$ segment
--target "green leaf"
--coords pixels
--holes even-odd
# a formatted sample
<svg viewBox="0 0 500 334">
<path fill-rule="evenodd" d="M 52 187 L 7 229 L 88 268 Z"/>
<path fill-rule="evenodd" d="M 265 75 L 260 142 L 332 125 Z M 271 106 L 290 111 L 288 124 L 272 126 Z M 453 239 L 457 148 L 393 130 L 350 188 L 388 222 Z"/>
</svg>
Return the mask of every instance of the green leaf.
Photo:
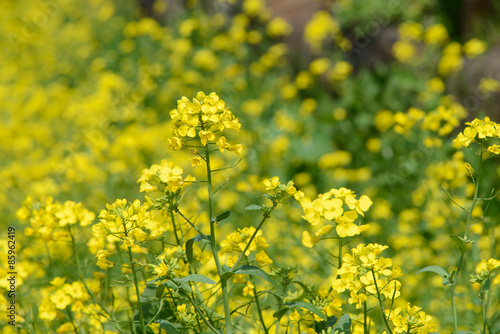
<svg viewBox="0 0 500 334">
<path fill-rule="evenodd" d="M 161 284 L 162 285 L 163 285 L 173 290 L 176 290 L 180 287 L 177 284 L 170 280 L 166 282 Z"/>
<path fill-rule="evenodd" d="M 273 317 L 278 319 L 279 320 L 291 309 L 288 307 L 284 307 L 286 308 L 283 308 L 277 311 L 273 314 Z"/>
<path fill-rule="evenodd" d="M 186 251 L 186 255 L 189 263 L 192 263 L 194 259 L 193 254 L 193 246 L 194 242 L 195 242 L 208 239 L 208 237 L 207 235 L 201 236 L 203 235 L 197 235 L 197 236 L 186 241 L 185 247 Z"/>
<path fill-rule="evenodd" d="M 339 330 L 341 334 L 342 333 L 349 334 L 351 333 L 351 320 L 349 314 L 346 313 L 339 319 L 332 332 L 335 332 L 335 330 Z"/>
<path fill-rule="evenodd" d="M 490 289 L 490 285 L 491 285 L 489 277 L 487 277 L 484 281 L 483 285 L 483 289 L 484 291 L 488 291 Z"/>
<path fill-rule="evenodd" d="M 161 281 L 160 280 L 159 278 L 158 278 L 154 278 L 156 279 L 153 279 L 149 281 L 146 282 L 146 284 L 153 284 Z"/>
<path fill-rule="evenodd" d="M 156 290 L 156 297 L 157 299 L 161 299 L 163 295 L 163 293 L 166 287 L 166 285 L 161 284 L 159 285 L 158 286 Z"/>
<path fill-rule="evenodd" d="M 221 279 L 222 280 L 228 280 L 232 275 L 233 277 L 234 273 L 230 271 L 228 271 L 223 273 L 222 272 Z"/>
<path fill-rule="evenodd" d="M 159 323 L 160 323 L 160 327 L 166 331 L 167 333 L 168 334 L 178 334 L 179 332 L 175 326 L 173 324 L 166 320 L 160 320 Z"/>
<path fill-rule="evenodd" d="M 285 305 L 290 308 L 296 308 L 298 307 L 306 309 L 315 314 L 323 320 L 327 320 L 326 316 L 324 315 L 318 307 L 308 302 L 295 302 L 291 303 L 286 303 Z"/>
<path fill-rule="evenodd" d="M 220 222 L 226 219 L 231 215 L 231 211 L 226 211 L 221 214 L 217 216 L 216 216 L 215 220 L 216 222 Z"/>
<path fill-rule="evenodd" d="M 234 270 L 235 275 L 236 274 L 245 274 L 250 275 L 257 276 L 267 281 L 273 285 L 278 291 L 280 291 L 279 287 L 276 283 L 265 271 L 258 267 L 249 265 L 244 265 Z"/>
<path fill-rule="evenodd" d="M 181 279 L 181 285 L 182 285 L 187 282 L 191 281 L 209 284 L 216 284 L 216 282 L 209 278 L 205 276 L 197 274 L 191 274 Z"/>
<path fill-rule="evenodd" d="M 456 235 L 452 234 L 450 234 L 451 239 L 453 240 L 463 255 L 463 253 L 465 253 L 466 248 L 466 244 L 463 238 L 460 237 Z"/>
<path fill-rule="evenodd" d="M 262 206 L 260 205 L 253 204 L 248 206 L 244 209 L 247 210 L 262 210 Z"/>
<path fill-rule="evenodd" d="M 439 266 L 428 266 L 416 272 L 416 274 L 423 272 L 433 272 L 439 275 L 443 278 L 443 280 L 442 284 L 445 285 L 451 285 L 452 283 L 450 280 L 450 275 L 446 270 Z"/>
</svg>

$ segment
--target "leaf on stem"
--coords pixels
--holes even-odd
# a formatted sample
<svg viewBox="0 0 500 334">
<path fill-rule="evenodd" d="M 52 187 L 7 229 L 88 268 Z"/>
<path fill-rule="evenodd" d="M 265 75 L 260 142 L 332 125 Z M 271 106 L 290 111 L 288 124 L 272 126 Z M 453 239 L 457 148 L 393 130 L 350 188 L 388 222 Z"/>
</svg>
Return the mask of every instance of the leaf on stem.
<svg viewBox="0 0 500 334">
<path fill-rule="evenodd" d="M 277 290 L 281 292 L 278 285 L 277 284 L 265 271 L 258 267 L 249 265 L 244 265 L 234 270 L 235 275 L 236 274 L 243 274 L 257 276 L 267 281 L 273 285 Z"/>
<path fill-rule="evenodd" d="M 286 303 L 285 305 L 289 308 L 295 308 L 300 307 L 298 308 L 303 308 L 313 313 L 319 317 L 323 320 L 327 320 L 326 316 L 324 315 L 318 307 L 311 303 L 307 302 L 294 302 L 292 303 Z"/>
<path fill-rule="evenodd" d="M 192 263 L 194 259 L 193 254 L 193 246 L 194 242 L 195 242 L 208 239 L 208 237 L 207 235 L 201 236 L 202 235 L 198 235 L 186 241 L 186 247 L 185 245 L 186 255 L 189 263 Z"/>
<path fill-rule="evenodd" d="M 334 327 L 332 332 L 334 332 L 337 330 L 341 333 L 350 334 L 351 332 L 351 319 L 349 315 L 347 313 L 343 315 L 342 316 Z"/>
<path fill-rule="evenodd" d="M 160 327 L 166 331 L 167 333 L 168 334 L 178 334 L 179 332 L 175 326 L 173 324 L 166 320 L 160 320 L 159 323 L 160 323 Z"/>
<path fill-rule="evenodd" d="M 433 272 L 439 275 L 443 278 L 443 280 L 442 284 L 445 285 L 452 285 L 451 279 L 450 281 L 451 276 L 445 269 L 439 266 L 428 266 L 416 272 L 415 274 L 418 274 L 422 272 Z"/>
<path fill-rule="evenodd" d="M 260 205 L 253 204 L 248 206 L 244 209 L 247 210 L 261 210 L 264 208 Z"/>
</svg>

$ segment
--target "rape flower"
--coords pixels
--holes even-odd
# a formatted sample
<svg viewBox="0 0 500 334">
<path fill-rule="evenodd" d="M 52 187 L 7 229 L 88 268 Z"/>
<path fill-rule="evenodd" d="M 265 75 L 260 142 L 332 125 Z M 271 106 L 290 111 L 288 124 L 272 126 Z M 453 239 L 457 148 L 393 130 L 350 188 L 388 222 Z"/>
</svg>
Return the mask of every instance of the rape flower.
<svg viewBox="0 0 500 334">
<path fill-rule="evenodd" d="M 330 60 L 325 57 L 321 57 L 323 58 L 318 58 L 312 61 L 309 66 L 309 70 L 312 74 L 316 75 L 320 75 L 325 73 L 326 72 L 330 65 Z"/>
<path fill-rule="evenodd" d="M 445 85 L 441 78 L 437 77 L 434 77 L 427 82 L 427 86 L 429 90 L 436 93 L 440 93 L 444 92 L 445 88 Z"/>
<path fill-rule="evenodd" d="M 54 320 L 56 318 L 57 314 L 57 310 L 53 302 L 49 300 L 45 299 L 41 303 L 38 308 L 38 317 L 43 320 L 50 321 Z"/>
<path fill-rule="evenodd" d="M 262 250 L 261 252 L 257 253 L 255 259 L 258 263 L 259 267 L 263 267 L 269 264 L 273 264 L 273 260 Z"/>
<path fill-rule="evenodd" d="M 189 175 L 185 178 L 182 177 L 183 169 L 166 160 L 162 160 L 160 165 L 154 164 L 148 169 L 144 169 L 141 176 L 137 182 L 140 183 L 140 191 L 143 192 L 163 191 L 165 193 L 173 193 L 180 189 L 181 190 L 195 180 L 195 178 Z"/>
<path fill-rule="evenodd" d="M 444 25 L 440 23 L 431 26 L 426 29 L 424 36 L 424 40 L 426 44 L 430 44 L 432 45 L 439 44 L 443 44 L 448 38 L 448 34 L 446 29 Z"/>
<path fill-rule="evenodd" d="M 340 30 L 339 26 L 336 20 L 326 11 L 317 11 L 314 15 L 310 21 L 306 24 L 304 31 L 304 40 L 311 45 L 312 51 L 320 51 L 323 40 L 333 37 L 337 36 L 339 34 Z"/>
<path fill-rule="evenodd" d="M 399 334 L 405 333 L 408 334 L 425 334 L 434 333 L 436 329 L 436 326 L 432 320 L 432 316 L 426 315 L 422 310 L 421 312 L 421 307 L 412 306 L 409 302 L 405 308 L 397 308 L 392 311 L 390 310 L 386 310 L 386 316 L 389 316 L 389 320 L 395 325 L 393 332 Z"/>
<path fill-rule="evenodd" d="M 409 41 L 403 40 L 401 41 L 396 41 L 393 46 L 392 49 L 392 54 L 399 62 L 403 63 L 407 63 L 413 59 L 415 57 L 416 53 L 416 46 Z"/>
<path fill-rule="evenodd" d="M 476 38 L 473 38 L 467 42 L 463 45 L 463 49 L 464 53 L 467 57 L 472 59 L 485 52 L 487 48 L 487 43 Z"/>
<path fill-rule="evenodd" d="M 420 41 L 422 37 L 423 31 L 423 27 L 420 23 L 416 22 L 402 22 L 398 27 L 398 31 L 400 39 L 405 40 L 407 40 Z"/>
<path fill-rule="evenodd" d="M 55 294 L 53 294 L 50 298 L 54 305 L 57 309 L 63 310 L 70 304 L 72 300 L 71 299 L 63 290 L 59 289 L 58 289 Z"/>
<path fill-rule="evenodd" d="M 351 250 L 352 254 L 345 254 L 342 259 L 342 267 L 337 271 L 337 275 L 340 277 L 332 282 L 332 288 L 338 293 L 349 290 L 351 296 L 349 300 L 349 304 L 356 304 L 356 308 L 360 308 L 370 295 L 377 297 L 379 293 L 388 298 L 397 298 L 400 294 L 400 282 L 395 279 L 402 275 L 398 267 L 393 266 L 391 259 L 384 258 L 379 255 L 389 246 L 382 246 L 378 244 L 359 244 L 357 247 Z"/>
<path fill-rule="evenodd" d="M 178 107 L 170 112 L 174 127 L 174 136 L 170 142 L 171 148 L 180 149 L 183 144 L 181 139 L 187 137 L 193 138 L 198 136 L 203 145 L 214 142 L 219 142 L 223 132 L 228 129 L 239 131 L 241 125 L 238 120 L 226 106 L 224 102 L 214 93 L 207 95 L 199 91 L 195 98 L 191 101 L 184 97 L 177 101 Z M 241 156 L 242 145 L 227 146 L 228 150 L 233 151 Z M 214 133 L 220 134 L 219 139 Z"/>
<path fill-rule="evenodd" d="M 254 296 L 254 290 L 253 292 L 254 286 L 249 280 L 248 282 L 247 280 L 246 285 L 243 290 L 243 294 L 244 296 L 251 295 L 249 296 Z"/>
<path fill-rule="evenodd" d="M 284 19 L 280 17 L 274 17 L 274 18 L 270 20 L 268 24 L 267 23 L 266 31 L 271 38 L 276 38 L 282 36 L 286 36 L 292 33 L 292 26 Z"/>
<path fill-rule="evenodd" d="M 481 93 L 485 94 L 493 92 L 496 92 L 500 91 L 500 81 L 497 80 L 492 78 L 481 78 L 479 85 L 479 89 Z"/>
<path fill-rule="evenodd" d="M 342 81 L 346 79 L 348 75 L 352 73 L 353 69 L 352 65 L 349 63 L 345 61 L 338 61 L 334 66 L 328 73 L 328 76 L 330 80 L 335 81 Z"/>
<path fill-rule="evenodd" d="M 303 231 L 302 238 L 302 244 L 307 247 L 310 248 L 314 247 L 313 246 L 321 241 L 320 237 L 314 236 L 312 236 L 309 232 L 305 231 Z"/>
<path fill-rule="evenodd" d="M 500 138 L 500 125 L 490 120 L 489 117 L 485 117 L 484 120 L 475 119 L 471 122 L 467 122 L 466 125 L 470 125 L 463 130 L 463 131 L 459 133 L 454 142 L 458 143 L 465 147 L 469 147 L 471 143 L 476 141 L 476 137 L 479 139 Z M 493 144 L 491 147 L 491 152 L 497 154 L 495 153 L 496 149 Z"/>
<path fill-rule="evenodd" d="M 225 239 L 220 243 L 221 247 L 220 253 L 223 254 L 234 252 L 241 253 L 244 249 L 248 241 L 255 231 L 255 229 L 252 225 L 252 227 L 246 227 L 233 232 L 227 235 Z M 269 247 L 265 238 L 262 234 L 262 230 L 259 230 L 256 235 L 249 247 L 245 253 L 246 257 L 253 251 L 255 251 L 259 248 L 265 248 Z"/>
</svg>

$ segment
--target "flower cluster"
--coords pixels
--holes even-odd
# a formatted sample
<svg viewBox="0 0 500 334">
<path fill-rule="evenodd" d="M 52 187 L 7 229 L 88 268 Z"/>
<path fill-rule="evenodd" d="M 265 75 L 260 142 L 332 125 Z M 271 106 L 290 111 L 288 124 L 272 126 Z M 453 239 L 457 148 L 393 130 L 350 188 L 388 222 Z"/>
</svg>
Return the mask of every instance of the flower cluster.
<svg viewBox="0 0 500 334">
<path fill-rule="evenodd" d="M 209 143 L 216 143 L 222 153 L 226 150 L 233 151 L 241 157 L 242 151 L 242 144 L 230 145 L 222 134 L 227 129 L 239 131 L 241 125 L 238 120 L 226 106 L 224 102 L 215 93 L 211 93 L 207 96 L 204 92 L 199 92 L 191 102 L 188 98 L 184 97 L 177 101 L 177 109 L 173 109 L 170 113 L 174 128 L 174 137 L 169 140 L 171 148 L 176 150 L 181 148 L 184 143 L 184 137 L 193 138 L 198 137 L 204 147 Z"/>
<path fill-rule="evenodd" d="M 182 189 L 197 179 L 189 175 L 185 178 L 182 177 L 183 169 L 171 162 L 162 159 L 160 165 L 154 164 L 148 169 L 143 169 L 140 179 L 136 182 L 140 183 L 140 192 L 155 192 L 160 191 L 166 194 L 169 193 L 174 193 L 180 189 Z"/>
<path fill-rule="evenodd" d="M 360 226 L 354 223 L 358 217 L 358 214 L 364 216 L 364 212 L 368 210 L 373 203 L 368 196 L 363 195 L 358 199 L 356 199 L 356 194 L 351 190 L 343 187 L 339 189 L 332 189 L 328 192 L 324 194 L 319 194 L 317 199 L 313 201 L 308 197 L 305 197 L 303 193 L 299 191 L 295 196 L 303 209 L 304 213 L 302 217 L 313 225 L 317 225 L 324 219 L 332 221 L 336 224 L 335 228 L 338 236 L 342 237 L 354 236 L 359 234 L 368 228 L 368 225 Z M 306 230 L 303 234 L 303 244 L 308 247 L 312 247 L 316 243 L 320 242 L 320 237 L 333 230 L 333 225 L 325 225 L 316 232 L 316 237 L 311 236 Z M 343 207 L 347 206 L 348 210 Z"/>
<path fill-rule="evenodd" d="M 476 270 L 476 274 L 471 276 L 470 282 L 471 282 L 479 297 L 482 301 L 486 297 L 490 284 L 489 280 L 493 270 L 500 267 L 500 261 L 493 258 L 488 259 L 490 260 L 483 260 L 477 265 Z M 493 283 L 500 284 L 500 276 L 497 277 Z"/>
<path fill-rule="evenodd" d="M 44 290 L 45 298 L 39 306 L 39 317 L 43 320 L 53 320 L 58 316 L 58 312 L 64 311 L 69 305 L 73 312 L 80 313 L 85 310 L 84 302 L 88 300 L 90 297 L 82 282 L 65 283 L 66 278 L 60 277 L 56 277 L 51 282 L 51 286 L 47 289 Z"/>
<path fill-rule="evenodd" d="M 291 196 L 295 196 L 297 194 L 297 190 L 294 186 L 294 182 L 290 181 L 286 184 L 280 183 L 278 175 L 268 179 L 263 180 L 264 185 L 269 197 L 273 202 L 278 203 L 287 198 Z"/>
<path fill-rule="evenodd" d="M 73 225 L 77 224 L 81 226 L 85 226 L 90 225 L 95 218 L 95 214 L 87 209 L 83 208 L 82 204 L 71 201 L 67 201 L 63 204 L 59 203 L 49 196 L 39 202 L 34 201 L 30 195 L 23 203 L 23 205 L 17 212 L 17 218 L 22 220 L 29 219 L 31 226 L 25 230 L 25 234 L 30 235 L 39 235 L 43 237 L 48 237 L 55 229 L 69 225 Z"/>
<path fill-rule="evenodd" d="M 431 316 L 425 314 L 425 312 L 421 311 L 421 307 L 411 306 L 409 302 L 405 308 L 397 308 L 393 310 L 386 310 L 386 316 L 388 315 L 394 326 L 393 332 L 397 334 L 427 334 L 435 332 L 436 328 Z"/>
<path fill-rule="evenodd" d="M 138 199 L 131 203 L 125 199 L 120 200 L 116 200 L 115 203 L 106 205 L 107 210 L 102 210 L 99 216 L 100 222 L 92 226 L 93 235 L 97 243 L 104 245 L 106 240 L 106 245 L 97 251 L 98 264 L 102 269 L 106 269 L 114 265 L 106 259 L 111 256 L 116 249 L 115 243 L 121 242 L 121 247 L 125 249 L 130 248 L 133 253 L 147 253 L 148 250 L 139 246 L 140 243 L 155 239 L 162 235 L 164 228 L 161 227 L 161 223 L 154 218 L 148 210 L 151 206 L 147 203 L 141 204 Z"/>
<path fill-rule="evenodd" d="M 470 144 L 477 141 L 477 139 L 482 140 L 487 140 L 490 138 L 500 138 L 500 125 L 490 120 L 489 117 L 485 117 L 484 120 L 475 119 L 471 122 L 465 123 L 469 126 L 464 129 L 463 132 L 459 133 L 457 137 L 454 142 L 458 143 L 465 147 L 469 147 Z M 488 151 L 495 154 L 500 154 L 500 145 L 493 144 L 487 148 L 487 152 Z"/>
<path fill-rule="evenodd" d="M 165 249 L 164 253 L 159 257 L 161 261 L 159 266 L 152 265 L 154 272 L 160 279 L 171 279 L 175 277 L 181 278 L 189 275 L 189 264 L 186 260 L 186 256 L 184 251 L 179 247 L 172 247 L 174 248 Z"/>
<path fill-rule="evenodd" d="M 47 246 L 47 250 L 54 257 L 67 260 L 73 255 L 72 243 L 78 238 L 84 238 L 84 235 L 74 233 L 76 226 L 84 227 L 89 225 L 94 221 L 95 217 L 94 213 L 84 208 L 81 203 L 76 203 L 72 201 L 66 201 L 63 205 L 51 197 L 47 197 L 38 201 L 34 200 L 31 196 L 25 199 L 22 206 L 17 212 L 18 219 L 23 220 L 29 220 L 30 225 L 24 229 L 24 236 L 41 240 Z"/>
<path fill-rule="evenodd" d="M 220 253 L 223 254 L 234 252 L 240 253 L 241 254 L 248 242 L 251 237 L 256 231 L 255 227 L 251 226 L 252 227 L 246 227 L 233 232 L 227 235 L 225 239 L 220 243 L 221 247 Z M 269 246 L 267 243 L 266 238 L 262 235 L 262 231 L 259 230 L 246 251 L 244 255 L 248 256 L 259 248 L 268 248 Z"/>
<path fill-rule="evenodd" d="M 388 258 L 381 257 L 381 252 L 389 247 L 376 244 L 359 244 L 357 247 L 352 249 L 352 254 L 345 254 L 342 259 L 343 261 L 342 266 L 337 272 L 339 278 L 333 281 L 332 286 L 333 290 L 340 293 L 346 290 L 350 290 L 350 297 L 348 301 L 351 304 L 356 304 L 356 308 L 361 308 L 364 302 L 367 302 L 368 296 L 374 296 L 380 299 L 382 295 L 389 299 L 397 298 L 400 294 L 401 283 L 396 278 L 402 276 L 400 268 L 393 265 L 392 260 Z"/>
</svg>

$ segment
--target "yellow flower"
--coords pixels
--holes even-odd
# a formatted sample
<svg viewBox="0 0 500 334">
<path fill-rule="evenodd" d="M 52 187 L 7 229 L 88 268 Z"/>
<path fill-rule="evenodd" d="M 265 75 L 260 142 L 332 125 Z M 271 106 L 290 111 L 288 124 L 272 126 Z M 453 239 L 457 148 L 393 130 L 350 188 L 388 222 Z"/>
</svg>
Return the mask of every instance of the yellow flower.
<svg viewBox="0 0 500 334">
<path fill-rule="evenodd" d="M 199 157 L 195 157 L 191 159 L 191 165 L 192 167 L 200 165 L 203 163 L 203 159 L 202 158 L 198 156 Z"/>
<path fill-rule="evenodd" d="M 53 294 L 50 298 L 50 300 L 55 306 L 58 309 L 64 310 L 67 306 L 71 304 L 72 300 L 71 299 L 62 289 L 58 289 L 55 294 Z"/>
<path fill-rule="evenodd" d="M 314 247 L 313 246 L 321 241 L 320 237 L 314 236 L 313 236 L 307 231 L 303 231 L 302 238 L 302 244 L 307 247 L 310 248 Z"/>
<path fill-rule="evenodd" d="M 207 141 L 211 141 L 215 140 L 215 134 L 210 131 L 206 131 L 200 130 L 198 134 L 199 134 L 200 139 L 203 145 L 206 145 L 207 143 Z"/>
<path fill-rule="evenodd" d="M 235 152 L 239 157 L 242 157 L 243 147 L 243 145 L 239 144 L 234 145 L 230 146 L 226 149 L 229 151 Z"/>
<path fill-rule="evenodd" d="M 492 152 L 492 153 L 497 155 L 500 154 L 500 146 L 495 144 L 490 146 L 486 149 L 490 152 Z"/>
<path fill-rule="evenodd" d="M 322 58 L 318 58 L 311 62 L 309 66 L 309 69 L 312 74 L 316 75 L 320 75 L 325 73 L 329 67 L 330 65 L 330 61 L 328 58 L 324 57 Z"/>
<path fill-rule="evenodd" d="M 409 41 L 403 40 L 401 41 L 396 41 L 393 46 L 392 49 L 392 54 L 398 61 L 402 63 L 406 63 L 413 59 L 416 54 L 416 50 L 415 46 Z"/>
<path fill-rule="evenodd" d="M 334 66 L 328 73 L 328 76 L 330 80 L 337 81 L 341 81 L 346 79 L 348 75 L 352 73 L 353 68 L 351 64 L 345 61 L 338 61 Z"/>
<path fill-rule="evenodd" d="M 496 92 L 500 91 L 500 81 L 497 80 L 492 78 L 481 78 L 479 86 L 479 89 L 481 93 L 486 94 L 492 92 Z"/>
<path fill-rule="evenodd" d="M 425 32 L 424 39 L 425 43 L 428 44 L 440 44 L 442 45 L 448 38 L 448 34 L 446 29 L 444 25 L 440 23 L 438 23 L 427 28 Z"/>
<path fill-rule="evenodd" d="M 487 48 L 487 43 L 476 38 L 473 38 L 467 42 L 463 45 L 463 49 L 464 53 L 467 57 L 472 59 L 485 52 Z"/>
<path fill-rule="evenodd" d="M 245 288 L 243 290 L 243 294 L 244 296 L 251 295 L 249 296 L 254 296 L 254 290 L 253 292 L 254 285 L 249 281 L 247 281 L 246 284 Z"/>
<path fill-rule="evenodd" d="M 316 236 L 320 237 L 332 231 L 333 230 L 333 226 L 331 225 L 325 225 L 319 230 L 315 233 L 316 235 Z"/>
<path fill-rule="evenodd" d="M 445 85 L 441 78 L 437 77 L 434 77 L 427 82 L 427 86 L 429 90 L 436 93 L 440 93 L 444 92 L 445 88 Z"/>
<path fill-rule="evenodd" d="M 264 185 L 267 187 L 264 189 L 269 190 L 273 190 L 277 188 L 280 183 L 279 181 L 279 177 L 277 176 L 275 176 L 269 179 L 264 180 Z"/>
<path fill-rule="evenodd" d="M 301 320 L 301 316 L 298 312 L 296 307 L 292 313 L 290 313 L 289 318 L 292 323 L 297 323 Z"/>
<path fill-rule="evenodd" d="M 38 315 L 41 320 L 50 321 L 54 320 L 56 318 L 57 314 L 57 310 L 54 304 L 49 300 L 43 300 L 38 309 Z"/>
<path fill-rule="evenodd" d="M 268 34 L 271 38 L 276 38 L 281 36 L 285 36 L 291 34 L 292 30 L 293 30 L 291 25 L 284 19 L 280 17 L 274 17 L 274 18 L 270 20 L 266 28 L 266 30 Z"/>
<path fill-rule="evenodd" d="M 421 24 L 416 22 L 402 22 L 398 27 L 398 32 L 401 39 L 408 40 L 420 41 L 422 37 L 423 32 L 423 28 Z"/>
<path fill-rule="evenodd" d="M 267 254 L 262 250 L 261 252 L 257 253 L 255 259 L 258 263 L 259 267 L 263 267 L 269 264 L 272 264 L 273 262 Z"/>
</svg>

